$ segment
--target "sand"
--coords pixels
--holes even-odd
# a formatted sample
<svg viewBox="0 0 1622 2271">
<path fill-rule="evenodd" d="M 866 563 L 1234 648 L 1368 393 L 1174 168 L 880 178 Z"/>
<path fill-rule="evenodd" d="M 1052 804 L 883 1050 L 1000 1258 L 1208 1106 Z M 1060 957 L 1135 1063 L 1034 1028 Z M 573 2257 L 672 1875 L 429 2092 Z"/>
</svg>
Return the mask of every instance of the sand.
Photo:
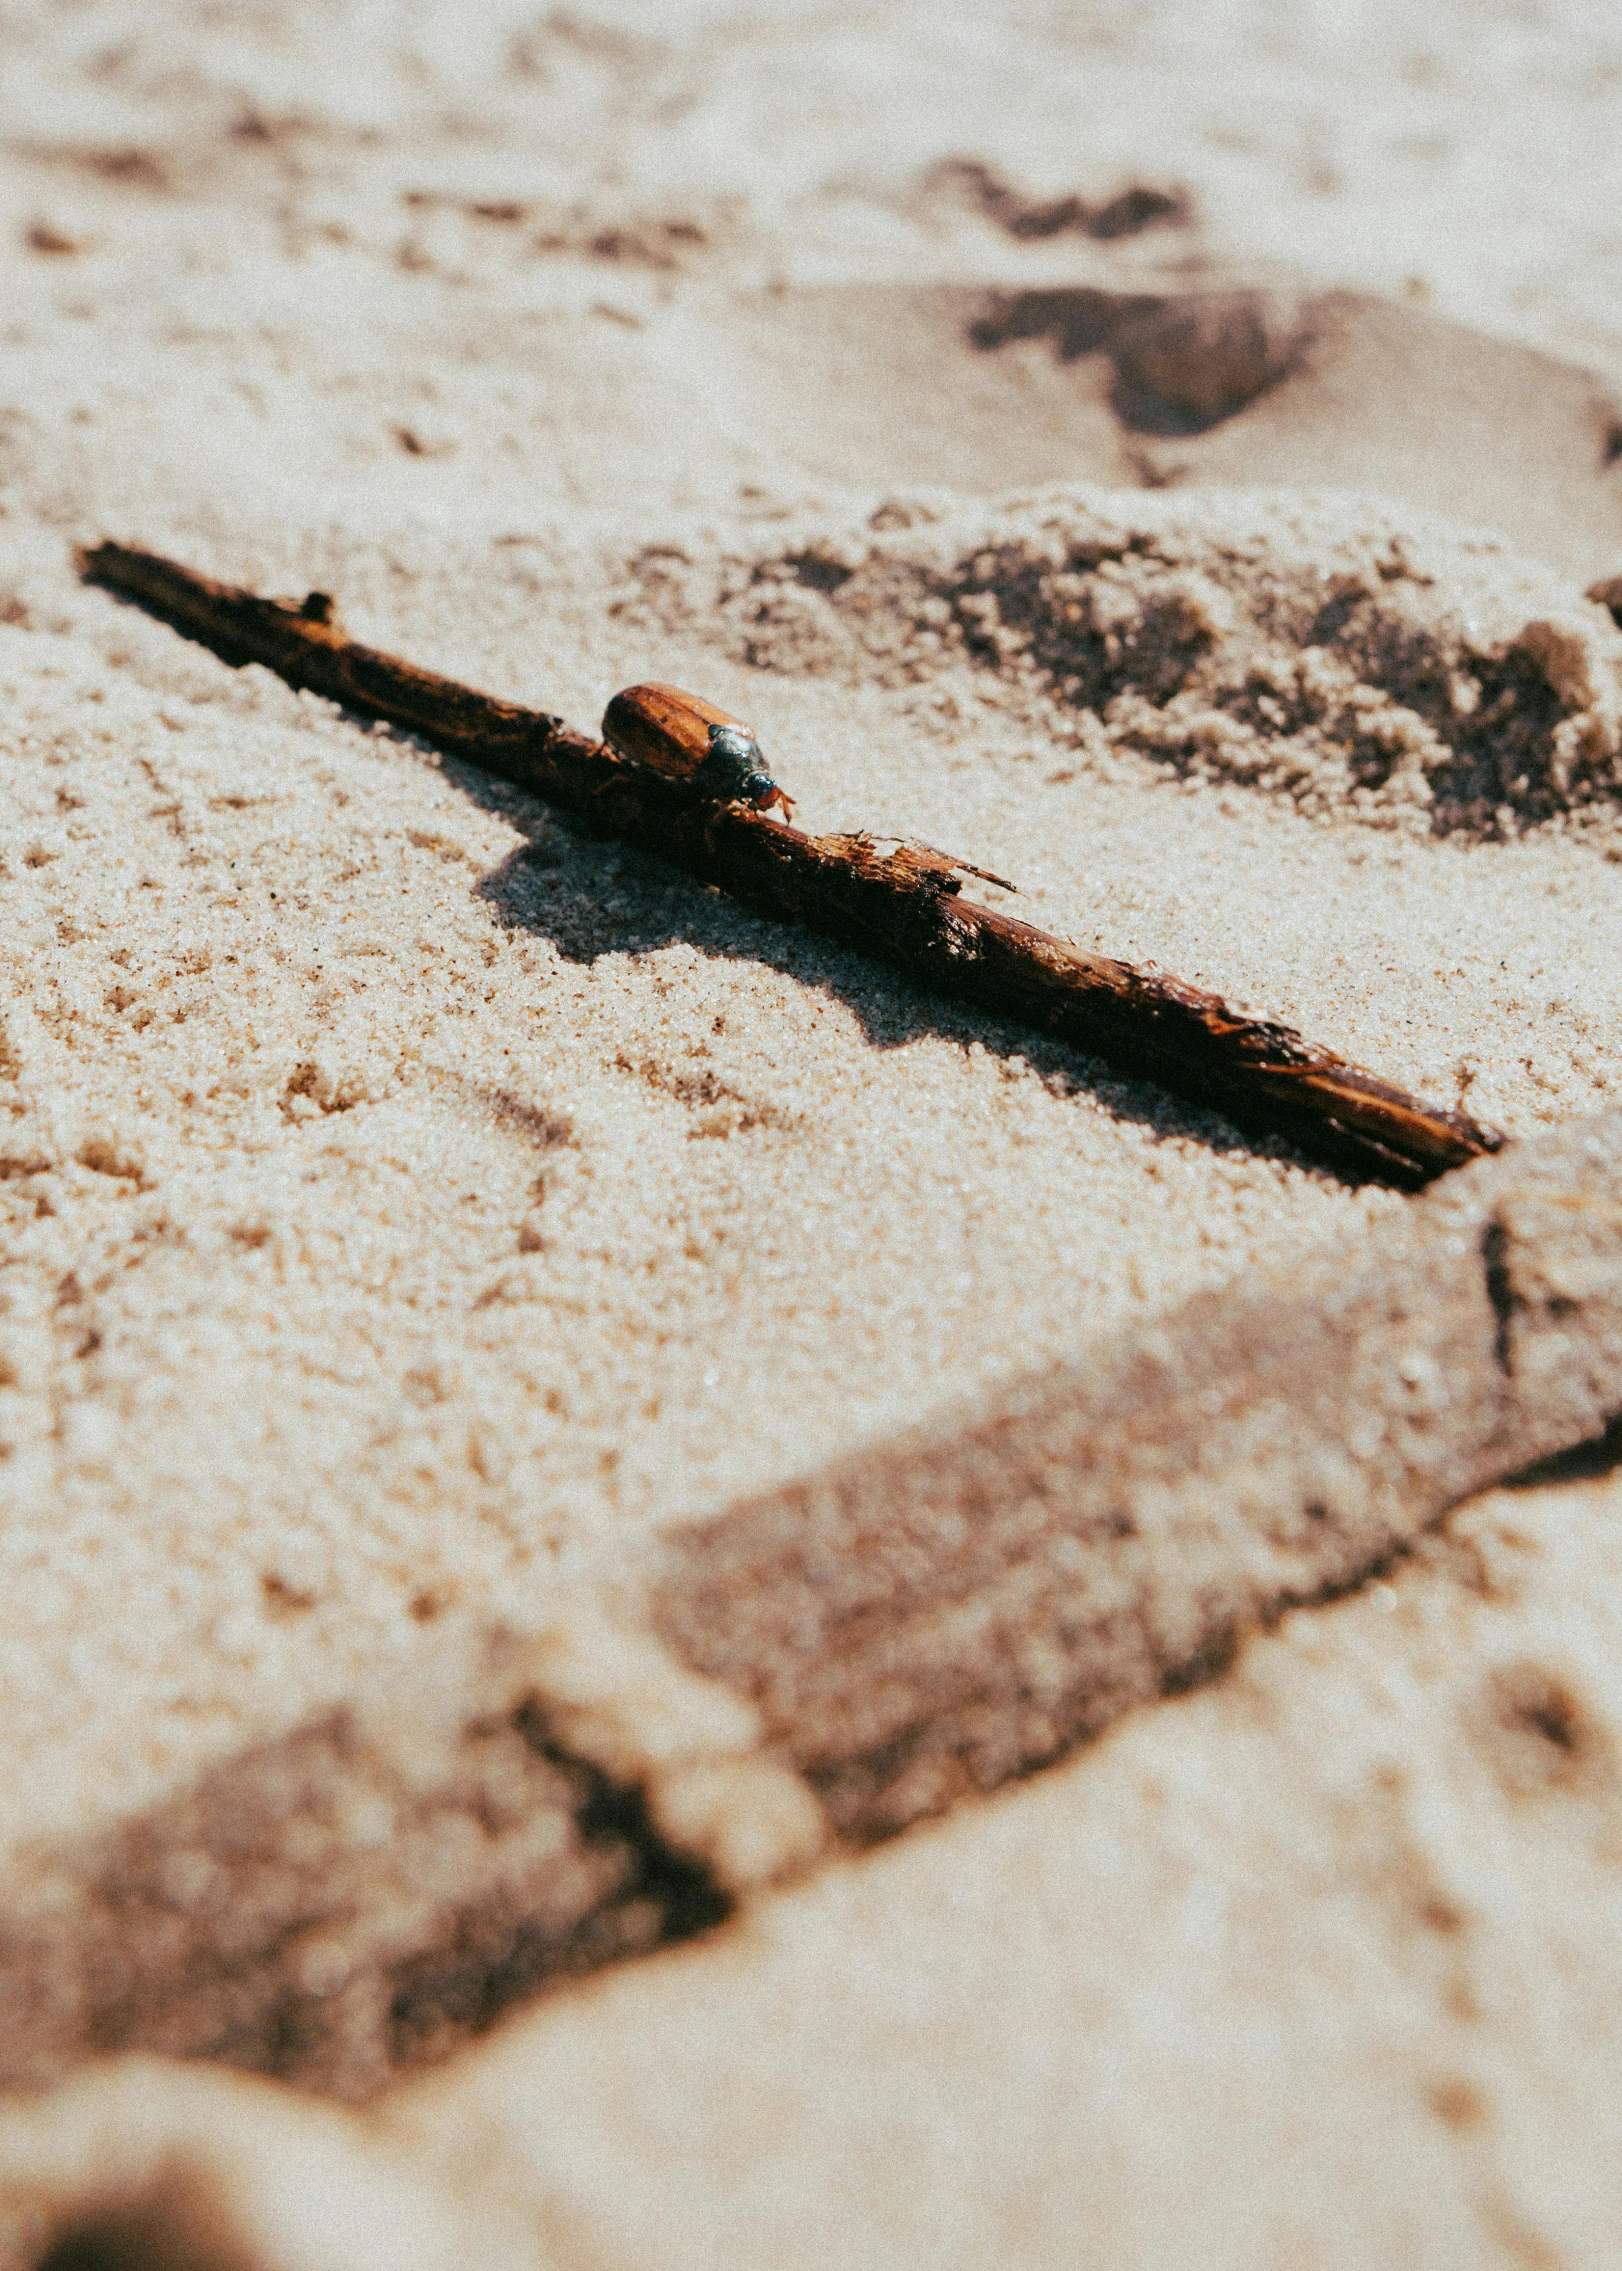
<svg viewBox="0 0 1622 2271">
<path fill-rule="evenodd" d="M 4 2080 L 90 2094 L 18 2101 L 0 2144 L 21 2263 L 103 2164 L 116 2202 L 194 2136 L 243 2262 L 325 2262 L 318 2202 L 362 2165 L 439 2202 L 444 2261 L 735 2262 L 1602 2264 L 1615 2222 L 1616 1697 L 1605 1603 L 1619 1500 L 1603 1475 L 1480 1499 L 1354 1601 L 1295 1611 L 1197 1696 L 1154 1704 L 1044 1774 L 860 1859 L 832 1854 L 821 1819 L 744 1706 L 647 1639 L 636 1592 L 672 1535 L 1167 1329 L 1201 1296 L 1291 1280 L 1404 1212 L 1163 1093 L 730 906 L 419 744 L 216 658 L 77 579 L 73 545 L 112 535 L 271 592 L 333 591 L 356 635 L 587 725 L 634 678 L 685 681 L 751 719 L 808 824 L 920 836 L 1014 879 L 1026 918 L 1266 1008 L 1387 1076 L 1528 1138 L 1615 1103 L 1622 941 L 1622 632 L 1587 590 L 1622 570 L 1614 204 L 1621 49 L 1592 11 L 1401 10 L 1073 9 L 140 9 L 110 4 L 7 21 L 0 193 L 0 794 L 5 798 L 0 1471 Z M 375 2105 L 366 2125 L 226 2074 L 237 2065 Z M 290 2180 L 267 2208 L 248 2163 L 285 2139 Z M 111 2052 L 214 2060 L 132 2083 Z M 734 1904 L 691 1948 L 646 1952 Z"/>
</svg>

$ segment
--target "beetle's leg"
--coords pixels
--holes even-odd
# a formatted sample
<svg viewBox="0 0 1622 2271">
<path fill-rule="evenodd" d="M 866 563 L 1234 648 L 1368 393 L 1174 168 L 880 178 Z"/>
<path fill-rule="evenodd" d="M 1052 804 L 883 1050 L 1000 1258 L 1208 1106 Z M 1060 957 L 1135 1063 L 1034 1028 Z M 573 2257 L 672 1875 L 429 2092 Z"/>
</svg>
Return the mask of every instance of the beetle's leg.
<svg viewBox="0 0 1622 2271">
<path fill-rule="evenodd" d="M 624 757 L 607 743 L 601 745 L 602 752 L 615 760 L 614 769 L 591 791 L 593 799 L 623 784 L 626 771 L 635 771 L 632 762 Z"/>
<path fill-rule="evenodd" d="M 782 788 L 774 783 L 768 793 L 755 800 L 753 808 L 764 815 L 775 806 L 780 807 L 785 823 L 792 823 L 795 805 Z"/>
</svg>

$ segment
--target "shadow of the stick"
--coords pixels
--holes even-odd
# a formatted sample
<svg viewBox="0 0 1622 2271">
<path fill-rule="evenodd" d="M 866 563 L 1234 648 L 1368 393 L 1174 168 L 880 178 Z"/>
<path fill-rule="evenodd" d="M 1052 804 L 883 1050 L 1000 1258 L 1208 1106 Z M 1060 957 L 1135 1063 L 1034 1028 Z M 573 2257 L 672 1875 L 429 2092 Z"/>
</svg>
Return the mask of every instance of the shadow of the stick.
<svg viewBox="0 0 1622 2271">
<path fill-rule="evenodd" d="M 1022 1062 L 1054 1095 L 1089 1099 L 1112 1118 L 1149 1131 L 1155 1138 L 1192 1140 L 1214 1153 L 1276 1160 L 1337 1181 L 1330 1169 L 1305 1161 L 1282 1137 L 1247 1137 L 1219 1113 L 1176 1098 L 1150 1081 L 1133 1078 L 1076 1048 L 984 1011 L 936 999 L 853 950 L 761 917 L 631 847 L 598 837 L 534 797 L 459 760 L 445 758 L 444 773 L 470 800 L 519 828 L 528 839 L 475 887 L 504 926 L 548 939 L 569 961 L 589 965 L 608 955 L 638 957 L 682 942 L 709 958 L 765 965 L 850 1009 L 868 1046 L 885 1051 L 937 1036 L 966 1051 L 974 1043 L 1007 1062 Z"/>
<path fill-rule="evenodd" d="M 1528 1489 L 1578 1481 L 1604 1478 L 1622 1467 L 1622 1417 L 1612 1421 L 1604 1434 L 1556 1454 L 1507 1478 L 1503 1487 L 1515 1489 Z"/>
</svg>

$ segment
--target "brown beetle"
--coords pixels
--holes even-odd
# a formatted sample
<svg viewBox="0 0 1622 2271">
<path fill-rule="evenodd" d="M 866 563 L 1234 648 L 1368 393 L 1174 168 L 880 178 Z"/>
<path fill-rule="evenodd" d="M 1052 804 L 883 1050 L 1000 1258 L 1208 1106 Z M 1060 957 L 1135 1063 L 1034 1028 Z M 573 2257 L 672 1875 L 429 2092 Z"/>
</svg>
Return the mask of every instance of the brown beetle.
<svg viewBox="0 0 1622 2271">
<path fill-rule="evenodd" d="M 660 683 L 643 683 L 621 691 L 609 703 L 602 721 L 603 738 L 619 756 L 668 778 L 689 783 L 700 798 L 718 805 L 742 801 L 761 813 L 780 806 L 785 820 L 792 820 L 793 803 L 771 776 L 751 728 L 699 697 Z"/>
</svg>

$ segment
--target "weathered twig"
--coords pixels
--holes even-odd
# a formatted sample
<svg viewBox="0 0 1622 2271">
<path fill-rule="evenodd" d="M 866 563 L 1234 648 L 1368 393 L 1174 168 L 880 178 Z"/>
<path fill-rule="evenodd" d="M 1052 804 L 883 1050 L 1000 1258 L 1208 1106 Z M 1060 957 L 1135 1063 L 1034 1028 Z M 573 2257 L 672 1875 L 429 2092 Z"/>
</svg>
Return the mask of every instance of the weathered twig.
<svg viewBox="0 0 1622 2271">
<path fill-rule="evenodd" d="M 290 604 L 206 579 L 162 557 L 104 542 L 83 556 L 85 577 L 132 598 L 235 665 L 258 661 L 295 685 L 416 731 L 444 749 L 511 780 L 765 912 L 873 952 L 937 990 L 1012 1016 L 1150 1078 L 1254 1132 L 1286 1134 L 1304 1150 L 1356 1176 L 1415 1189 L 1444 1171 L 1502 1146 L 1504 1137 L 1466 1115 L 1423 1102 L 1273 1020 L 1254 1016 L 1168 974 L 1093 954 L 1006 914 L 962 899 L 958 862 L 908 843 L 882 854 L 867 834 L 812 836 L 751 811 L 699 802 L 683 785 L 631 764 L 558 718 L 501 700 L 349 639 L 324 593 Z"/>
<path fill-rule="evenodd" d="M 558 1586 L 540 1631 L 444 1637 L 434 1655 L 219 1761 L 145 1811 L 42 1848 L 0 1875 L 0 2088 L 32 2087 L 111 2049 L 231 2061 L 337 2097 L 368 2097 L 554 1981 L 702 1928 L 781 1871 L 813 1860 L 829 1830 L 861 1844 L 1064 1755 L 1127 1712 L 1220 1675 L 1249 1631 L 1350 1589 L 1413 1548 L 1450 1507 L 1495 1480 L 1601 1435 L 1622 1406 L 1622 1113 L 1540 1134 L 1281 1273 L 1211 1292 L 991 1396 L 680 1527 L 617 1565 L 610 1592 Z M 206 1864 L 196 1896 L 176 1891 L 175 1854 Z M 348 1826 L 381 1808 L 395 1827 L 380 1846 Z M 1538 1711 L 1551 1678 L 1523 1665 Z"/>
<path fill-rule="evenodd" d="M 1475 1490 L 1601 1435 L 1622 1410 L 1622 1113 L 1545 1132 L 1457 1176 L 1398 1215 L 1266 1279 L 1197 1296 L 1180 1311 L 1089 1350 L 1072 1366 L 1016 1382 L 963 1421 L 934 1421 L 664 1536 L 654 1627 L 689 1669 L 732 1686 L 759 1712 L 769 1752 L 805 1773 L 841 1831 L 866 1840 L 1060 1755 L 1129 1709 L 1214 1676 L 1246 1630 L 1356 1586 Z"/>
</svg>

